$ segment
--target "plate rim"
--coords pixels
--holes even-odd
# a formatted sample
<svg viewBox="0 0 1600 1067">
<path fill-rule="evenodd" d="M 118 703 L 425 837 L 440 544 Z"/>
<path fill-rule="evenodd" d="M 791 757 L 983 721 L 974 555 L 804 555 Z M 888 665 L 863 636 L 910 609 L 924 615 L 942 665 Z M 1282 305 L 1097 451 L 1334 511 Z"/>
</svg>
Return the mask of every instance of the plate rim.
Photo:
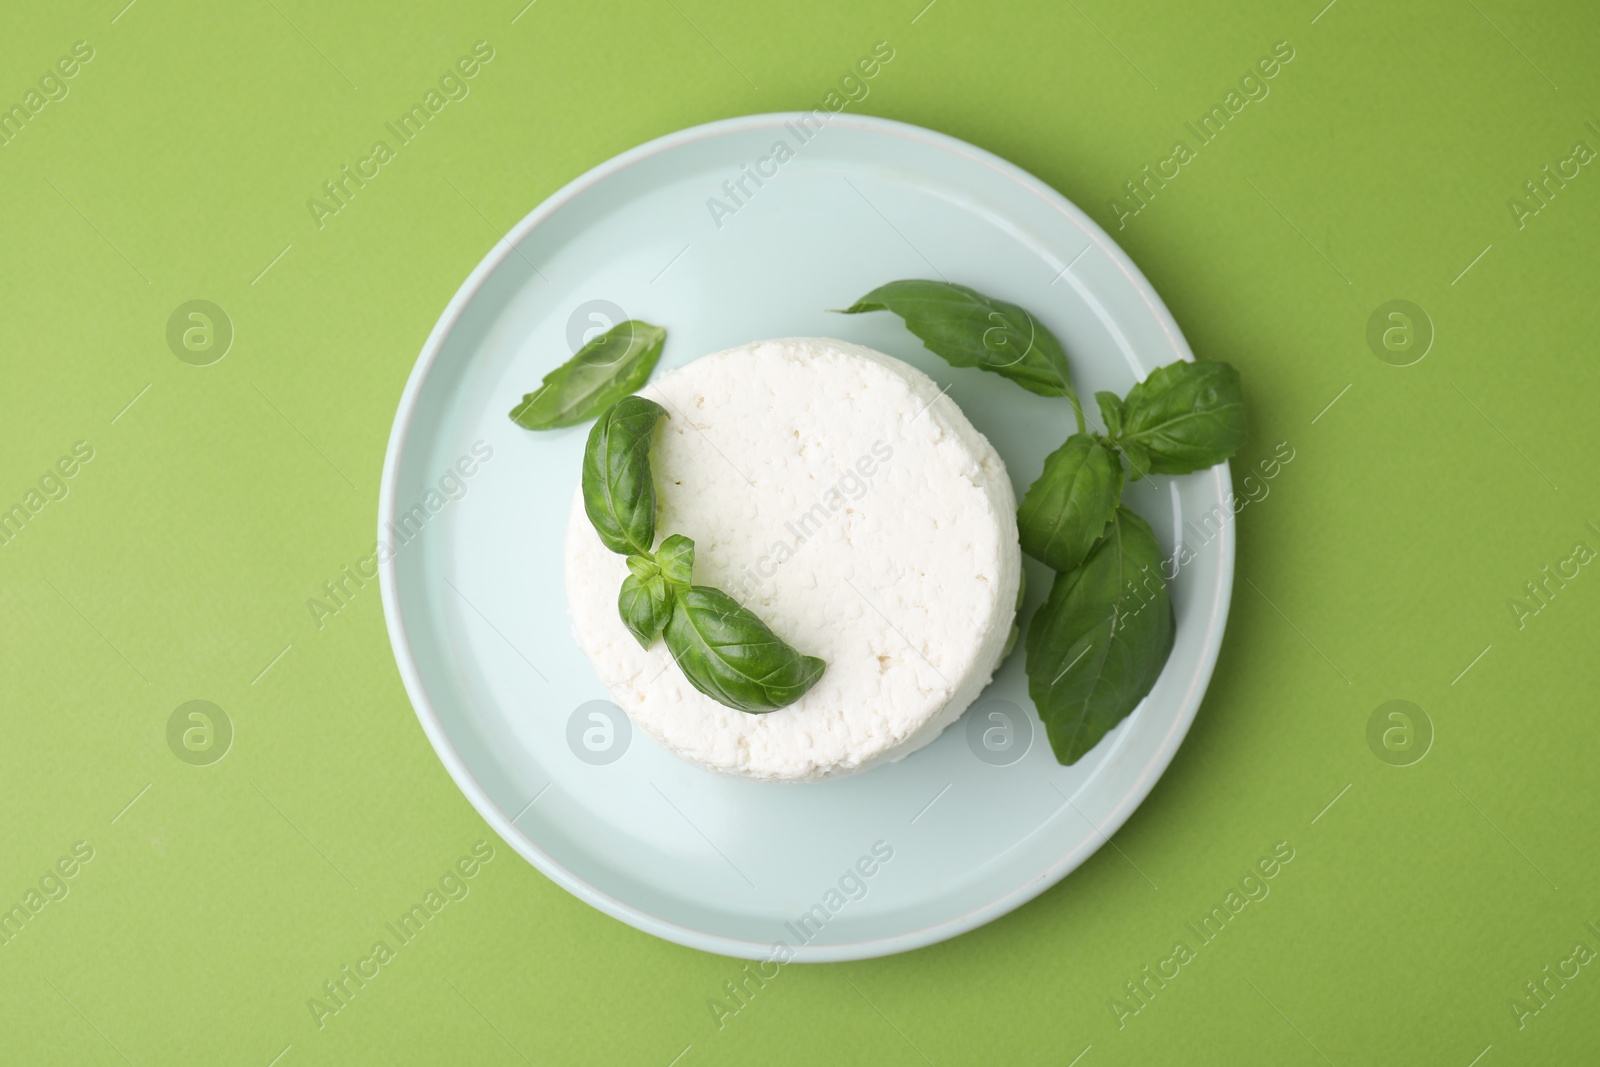
<svg viewBox="0 0 1600 1067">
<path fill-rule="evenodd" d="M 1202 651 L 1172 723 L 1147 762 L 1090 837 L 1043 870 L 982 905 L 911 931 L 831 945 L 792 947 L 790 962 L 838 962 L 880 957 L 923 947 L 966 933 L 1026 904 L 1073 872 L 1131 817 L 1162 777 L 1192 725 L 1213 674 L 1230 611 L 1235 567 L 1234 524 L 1224 523 L 1219 534 L 1217 591 L 1208 608 Z M 687 947 L 735 958 L 762 960 L 772 958 L 772 945 L 694 928 L 661 918 L 588 883 L 543 849 L 490 798 L 455 747 L 422 682 L 396 595 L 394 555 L 378 566 L 386 629 L 404 688 L 424 732 L 458 789 L 506 844 L 557 885 L 594 908 L 637 929 Z M 380 538 L 397 513 L 400 457 L 412 428 L 422 388 L 462 313 L 525 236 L 585 191 L 647 159 L 699 141 L 791 123 L 814 112 L 790 111 L 737 116 L 689 127 L 654 138 L 597 164 L 549 195 L 494 244 L 458 288 L 427 337 L 403 388 L 387 444 L 380 484 L 377 529 Z M 1179 361 L 1194 362 L 1194 355 L 1172 315 L 1145 276 L 1104 229 L 1068 198 L 1020 166 L 958 138 L 899 120 L 840 112 L 829 115 L 827 123 L 918 142 L 960 156 L 998 173 L 1066 217 L 1119 268 L 1149 309 Z M 1204 472 L 1224 497 L 1231 489 L 1231 466 L 1225 462 Z"/>
</svg>

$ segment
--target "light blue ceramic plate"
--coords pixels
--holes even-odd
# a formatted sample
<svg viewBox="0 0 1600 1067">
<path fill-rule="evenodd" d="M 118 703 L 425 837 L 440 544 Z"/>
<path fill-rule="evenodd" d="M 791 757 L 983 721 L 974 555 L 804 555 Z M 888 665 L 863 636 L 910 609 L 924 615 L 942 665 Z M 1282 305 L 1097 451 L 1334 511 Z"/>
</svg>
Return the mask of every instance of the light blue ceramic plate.
<svg viewBox="0 0 1600 1067">
<path fill-rule="evenodd" d="M 562 571 L 563 541 L 587 427 L 537 434 L 517 429 L 506 413 L 584 338 L 622 312 L 669 328 L 661 371 L 710 352 L 765 337 L 832 336 L 876 347 L 914 364 L 942 383 L 1004 458 L 1019 497 L 1071 429 L 1069 405 L 1030 395 L 997 376 L 945 366 L 887 314 L 847 317 L 827 313 L 896 278 L 944 276 L 1029 308 L 1066 344 L 1080 395 L 1125 390 L 1156 365 L 1193 358 L 1172 317 L 1136 267 L 1096 224 L 1052 189 L 1007 162 L 953 138 L 892 121 L 840 115 L 811 131 L 795 113 L 737 118 L 683 131 L 631 150 L 576 179 L 529 214 L 474 270 L 438 321 L 407 384 L 389 443 L 380 501 L 380 536 L 397 550 L 381 571 L 386 617 L 400 671 L 424 729 L 457 784 L 496 832 L 551 879 L 602 911 L 649 933 L 697 948 L 738 957 L 838 961 L 905 951 L 971 930 L 1044 892 L 1094 852 L 1146 796 L 1187 732 L 1214 666 L 1229 606 L 1235 544 L 1224 506 L 1228 468 L 1134 484 L 1129 497 L 1171 552 L 1185 536 L 1195 557 L 1175 580 L 1176 647 L 1156 687 L 1137 711 L 1075 767 L 1057 766 L 1027 696 L 1021 654 L 1013 655 L 975 706 L 932 745 L 896 764 L 827 784 L 783 786 L 724 779 L 677 760 L 615 714 L 569 627 Z M 1027 616 L 1046 594 L 1049 574 L 1030 561 Z"/>
</svg>

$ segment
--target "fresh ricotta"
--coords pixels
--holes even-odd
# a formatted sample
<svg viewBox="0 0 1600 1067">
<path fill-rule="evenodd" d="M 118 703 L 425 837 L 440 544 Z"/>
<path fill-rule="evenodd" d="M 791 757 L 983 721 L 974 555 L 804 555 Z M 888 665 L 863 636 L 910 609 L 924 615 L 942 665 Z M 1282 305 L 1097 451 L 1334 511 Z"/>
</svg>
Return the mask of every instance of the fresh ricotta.
<svg viewBox="0 0 1600 1067">
<path fill-rule="evenodd" d="M 993 677 L 1012 624 L 1021 568 L 1013 491 L 998 453 L 929 377 L 904 362 L 862 346 L 826 339 L 784 339 L 756 343 L 702 357 L 641 389 L 670 415 L 658 423 L 651 455 L 658 500 L 657 539 L 683 533 L 696 543 L 694 583 L 719 587 L 756 613 L 789 645 L 828 662 L 821 680 L 795 704 L 767 714 L 740 713 L 700 693 L 685 680 L 662 640 L 643 650 L 617 614 L 618 590 L 627 572 L 623 557 L 604 548 L 586 517 L 580 492 L 574 499 L 566 544 L 566 590 L 577 639 L 612 697 L 640 728 L 677 755 L 712 770 L 760 780 L 802 781 L 841 776 L 902 757 L 932 741 L 966 709 Z"/>
</svg>

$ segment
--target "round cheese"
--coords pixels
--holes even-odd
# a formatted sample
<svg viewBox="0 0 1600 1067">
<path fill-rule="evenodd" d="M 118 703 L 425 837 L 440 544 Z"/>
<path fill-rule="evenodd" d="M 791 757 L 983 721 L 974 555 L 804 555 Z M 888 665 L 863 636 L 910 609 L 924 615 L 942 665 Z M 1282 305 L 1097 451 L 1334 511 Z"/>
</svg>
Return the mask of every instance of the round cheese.
<svg viewBox="0 0 1600 1067">
<path fill-rule="evenodd" d="M 585 514 L 580 491 L 573 503 L 566 545 L 566 585 L 576 636 L 606 689 L 637 726 L 675 754 L 714 771 L 762 780 L 802 781 L 841 776 L 904 756 L 932 741 L 979 695 L 997 669 L 1013 621 L 1021 568 L 1013 491 L 998 453 L 929 377 L 904 362 L 864 347 L 828 339 L 783 339 L 756 343 L 702 357 L 640 390 L 667 410 L 655 431 L 651 459 L 657 493 L 657 542 L 679 533 L 695 541 L 694 584 L 720 588 L 755 613 L 787 644 L 828 664 L 819 681 L 796 704 L 757 715 L 725 707 L 688 684 L 661 639 L 643 649 L 623 625 L 616 606 L 626 562 L 603 546 Z"/>
</svg>

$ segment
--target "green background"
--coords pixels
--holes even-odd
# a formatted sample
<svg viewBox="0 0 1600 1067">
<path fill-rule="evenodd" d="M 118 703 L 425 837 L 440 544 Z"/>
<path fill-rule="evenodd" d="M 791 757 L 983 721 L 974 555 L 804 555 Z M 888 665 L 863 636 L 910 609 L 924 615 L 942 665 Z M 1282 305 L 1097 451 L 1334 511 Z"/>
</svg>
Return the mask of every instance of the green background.
<svg viewBox="0 0 1600 1067">
<path fill-rule="evenodd" d="M 1600 1033 L 1600 961 L 1587 964 L 1519 1027 L 1511 1001 L 1582 942 L 1600 950 L 1597 690 L 1600 577 L 1585 566 L 1522 624 L 1508 603 L 1582 542 L 1600 549 L 1595 280 L 1600 174 L 1586 164 L 1520 226 L 1507 201 L 1600 134 L 1594 5 L 1325 0 L 1190 7 L 1157 2 L 820 4 L 475 2 L 430 11 L 278 1 L 113 0 L 11 8 L 0 36 L 0 104 L 17 103 L 77 40 L 95 55 L 0 153 L 0 509 L 21 502 L 76 441 L 95 455 L 0 553 L 3 838 L 0 907 L 11 908 L 80 840 L 95 854 L 0 952 L 0 1059 L 17 1063 L 678 1063 L 1429 1063 L 1592 1063 Z M 1114 842 L 1038 900 L 972 934 L 898 958 L 787 969 L 719 1029 L 707 1005 L 741 964 L 652 939 L 568 897 L 495 838 L 451 783 L 417 725 L 393 665 L 375 582 L 319 631 L 304 601 L 372 545 L 381 462 L 396 401 L 427 331 L 466 274 L 516 220 L 576 174 L 650 137 L 730 115 L 811 107 L 880 39 L 897 51 L 853 110 L 919 123 L 981 145 L 1043 177 L 1108 227 L 1155 284 L 1198 353 L 1242 369 L 1254 427 L 1234 477 L 1287 441 L 1296 456 L 1241 515 L 1234 610 L 1212 688 L 1173 766 Z M 480 39 L 496 52 L 459 101 L 319 231 L 305 202 Z M 319 1031 L 305 1003 L 480 839 L 497 857 L 415 942 Z M 1109 1003 L 1280 841 L 1296 851 L 1270 888 L 1122 1027 Z M 1120 231 L 1114 198 L 1282 40 L 1296 55 L 1252 102 Z M 217 302 L 237 333 L 220 363 L 188 366 L 167 347 L 167 317 L 192 298 Z M 192 767 L 168 749 L 167 718 L 189 699 L 214 700 L 236 730 L 224 760 Z M 1437 334 L 1421 362 L 1393 367 L 1368 347 L 1368 317 L 1393 298 L 1416 302 Z M 1392 767 L 1367 744 L 1367 720 L 1391 698 L 1416 703 L 1436 734 L 1420 763 Z"/>
</svg>

